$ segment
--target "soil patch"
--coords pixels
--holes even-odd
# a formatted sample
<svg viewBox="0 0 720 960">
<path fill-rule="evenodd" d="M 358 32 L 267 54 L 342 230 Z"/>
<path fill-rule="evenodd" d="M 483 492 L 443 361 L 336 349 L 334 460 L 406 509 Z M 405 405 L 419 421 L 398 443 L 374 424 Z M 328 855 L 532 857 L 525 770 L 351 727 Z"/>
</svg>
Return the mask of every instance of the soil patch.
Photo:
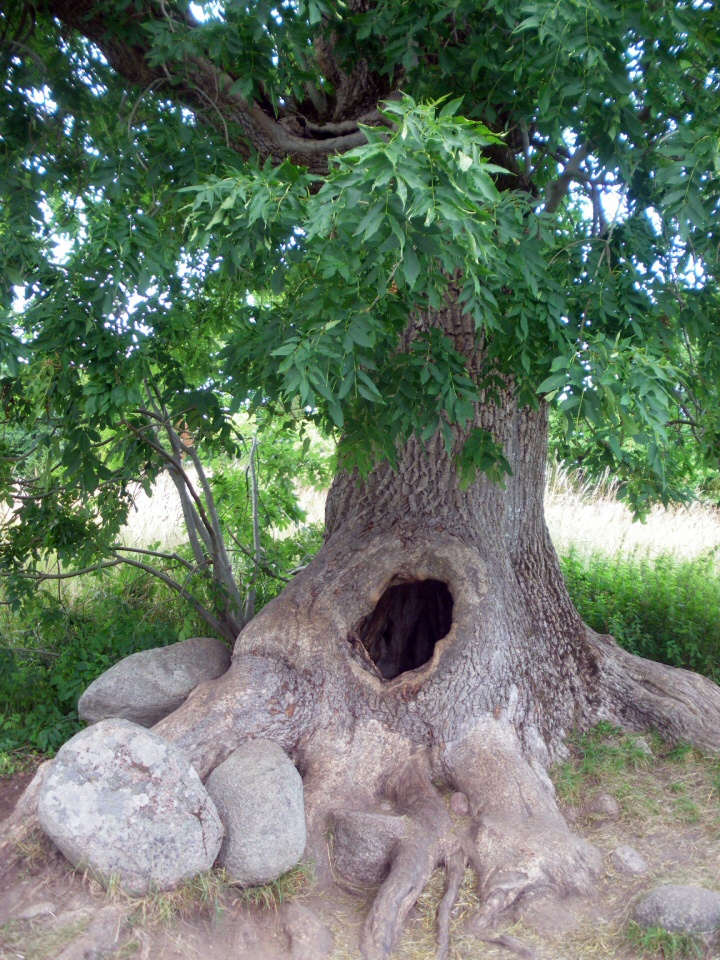
<svg viewBox="0 0 720 960">
<path fill-rule="evenodd" d="M 8 777 L 0 778 L 0 823 L 8 817 L 12 812 L 18 799 L 32 779 L 34 775 L 37 764 L 33 765 L 15 773 Z"/>
</svg>

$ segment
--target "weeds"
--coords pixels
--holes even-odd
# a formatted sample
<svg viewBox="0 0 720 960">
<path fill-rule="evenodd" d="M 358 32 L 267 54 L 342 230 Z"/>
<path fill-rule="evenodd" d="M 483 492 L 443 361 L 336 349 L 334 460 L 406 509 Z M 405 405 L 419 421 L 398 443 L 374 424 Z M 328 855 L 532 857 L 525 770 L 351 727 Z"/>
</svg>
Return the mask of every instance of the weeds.
<svg viewBox="0 0 720 960">
<path fill-rule="evenodd" d="M 238 902 L 267 909 L 276 909 L 283 903 L 302 898 L 307 895 L 314 881 L 314 871 L 310 865 L 301 863 L 272 882 L 262 885 L 242 888 L 239 892 Z"/>
<path fill-rule="evenodd" d="M 24 960 L 45 960 L 49 957 L 54 957 L 66 946 L 78 938 L 86 929 L 90 920 L 89 916 L 66 924 L 52 928 L 38 924 L 31 920 L 9 920 L 0 927 L 0 957 L 20 957 Z"/>
<path fill-rule="evenodd" d="M 632 920 L 628 926 L 626 933 L 628 942 L 638 953 L 640 957 L 655 960 L 689 960 L 696 958 L 700 960 L 705 956 L 705 941 L 701 937 L 685 933 L 672 933 L 658 927 L 644 929 Z"/>
<path fill-rule="evenodd" d="M 611 633 L 623 647 L 640 656 L 703 673 L 716 681 L 720 680 L 720 572 L 714 552 L 693 560 L 679 559 L 667 554 L 651 558 L 644 556 L 608 555 L 599 551 L 584 553 L 573 547 L 561 559 L 561 565 L 571 598 L 586 623 L 599 633 Z"/>
</svg>

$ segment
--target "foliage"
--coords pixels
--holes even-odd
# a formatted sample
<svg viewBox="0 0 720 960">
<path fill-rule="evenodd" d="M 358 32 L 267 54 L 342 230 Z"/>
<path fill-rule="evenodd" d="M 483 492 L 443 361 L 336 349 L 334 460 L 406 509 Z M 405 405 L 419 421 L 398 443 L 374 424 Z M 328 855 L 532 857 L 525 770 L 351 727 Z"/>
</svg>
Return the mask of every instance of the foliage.
<svg viewBox="0 0 720 960">
<path fill-rule="evenodd" d="M 718 8 L 709 2 L 540 0 L 406 0 L 201 3 L 97 0 L 80 8 L 66 0 L 33 5 L 11 0 L 0 15 L 4 83 L 0 91 L 2 224 L 1 396 L 5 420 L 0 481 L 16 521 L 5 526 L 0 566 L 17 592 L 19 574 L 51 556 L 82 567 L 106 556 L 126 516 L 133 482 L 151 482 L 164 463 L 149 439 L 148 404 L 158 404 L 167 425 L 184 425 L 205 457 L 239 454 L 232 416 L 250 404 L 264 414 L 342 431 L 342 457 L 364 470 L 412 433 L 427 438 L 440 429 L 468 484 L 480 472 L 500 481 L 505 473 L 499 439 L 471 431 L 477 402 L 493 403 L 501 384 L 513 383 L 519 403 L 554 402 L 560 414 L 567 456 L 615 471 L 633 508 L 642 515 L 652 499 L 685 496 L 685 461 L 663 455 L 669 443 L 693 442 L 698 469 L 716 457 L 720 426 L 713 386 L 718 376 L 717 321 L 719 34 Z M 447 304 L 449 295 L 473 317 L 486 366 L 477 376 L 440 325 L 403 338 L 408 315 Z M 37 440 L 29 486 L 19 433 Z"/>
<path fill-rule="evenodd" d="M 611 633 L 622 646 L 634 653 L 651 659 L 703 673 L 717 682 L 720 678 L 720 575 L 714 553 L 694 561 L 678 559 L 670 555 L 653 558 L 617 555 L 613 557 L 598 553 L 584 554 L 572 548 L 560 561 L 571 597 L 584 621 L 599 633 Z"/>
<path fill-rule="evenodd" d="M 202 632 L 195 621 L 158 593 L 145 577 L 129 572 L 123 575 L 94 581 L 94 591 L 65 602 L 42 589 L 24 607 L 22 618 L 4 616 L 3 632 L 5 644 L 0 651 L 0 752 L 32 749 L 51 754 L 81 727 L 76 708 L 78 697 L 98 675 L 124 657 L 138 651 L 164 645 Z"/>
<path fill-rule="evenodd" d="M 127 655 L 208 633 L 202 620 L 152 576 L 126 568 L 85 577 L 72 591 L 66 588 L 60 596 L 44 587 L 29 597 L 18 612 L 5 611 L 0 622 L 0 775 L 10 775 L 18 769 L 29 752 L 53 753 L 82 727 L 76 710 L 79 695 L 99 675 Z M 266 566 L 258 572 L 256 583 L 258 609 L 275 596 L 284 583 L 273 571 L 288 570 L 304 562 L 320 545 L 320 530 L 302 525 L 292 536 L 270 541 L 271 547 L 264 555 Z M 278 511 L 278 498 L 272 498 L 268 506 Z M 240 501 L 233 496 L 234 507 Z"/>
</svg>

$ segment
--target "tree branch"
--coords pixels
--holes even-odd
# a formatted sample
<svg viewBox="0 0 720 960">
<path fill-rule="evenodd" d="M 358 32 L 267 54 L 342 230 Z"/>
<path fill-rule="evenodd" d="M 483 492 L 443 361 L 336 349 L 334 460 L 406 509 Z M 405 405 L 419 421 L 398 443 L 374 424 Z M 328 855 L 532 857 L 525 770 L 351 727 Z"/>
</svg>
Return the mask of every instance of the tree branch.
<svg viewBox="0 0 720 960">
<path fill-rule="evenodd" d="M 254 565 L 251 583 L 247 596 L 245 608 L 245 619 L 247 623 L 254 615 L 256 595 L 256 579 L 261 556 L 261 548 L 260 537 L 257 475 L 255 461 L 257 449 L 257 434 L 255 434 L 252 441 L 250 456 L 249 469 L 251 488 L 252 522 L 254 555 L 253 559 Z"/>
<path fill-rule="evenodd" d="M 149 5 L 140 15 L 135 4 L 113 17 L 112 29 L 103 5 L 95 0 L 48 0 L 47 10 L 66 27 L 77 30 L 98 47 L 116 72 L 129 83 L 147 88 L 161 79 L 172 80 L 174 97 L 196 114 L 205 115 L 208 103 L 214 108 L 209 117 L 211 124 L 225 136 L 230 146 L 246 158 L 254 151 L 262 163 L 267 157 L 277 164 L 288 158 L 316 173 L 327 173 L 329 157 L 365 143 L 365 136 L 357 126 L 338 132 L 319 123 L 313 130 L 298 125 L 297 133 L 276 119 L 269 106 L 265 109 L 233 90 L 238 77 L 230 75 L 202 56 L 190 54 L 158 67 L 150 62 L 151 45 L 137 40 L 137 19 L 144 15 L 148 22 L 170 19 Z M 171 20 L 184 30 L 191 31 L 199 29 L 191 17 Z M 134 36 L 132 44 L 120 34 L 123 27 L 131 28 Z M 241 132 L 239 140 L 229 131 L 232 124 Z"/>
<path fill-rule="evenodd" d="M 123 563 L 137 568 L 159 579 L 188 602 L 203 620 L 214 630 L 233 644 L 237 636 L 233 632 L 233 628 L 228 624 L 222 622 L 217 618 L 192 594 L 181 584 L 165 573 L 142 562 L 128 557 L 122 557 L 116 556 L 116 563 Z"/>
<path fill-rule="evenodd" d="M 551 214 L 558 210 L 562 201 L 567 194 L 571 183 L 578 178 L 582 164 L 590 154 L 591 146 L 586 143 L 579 147 L 566 163 L 562 172 L 556 180 L 550 182 L 547 187 L 545 206 L 545 212 Z"/>
</svg>

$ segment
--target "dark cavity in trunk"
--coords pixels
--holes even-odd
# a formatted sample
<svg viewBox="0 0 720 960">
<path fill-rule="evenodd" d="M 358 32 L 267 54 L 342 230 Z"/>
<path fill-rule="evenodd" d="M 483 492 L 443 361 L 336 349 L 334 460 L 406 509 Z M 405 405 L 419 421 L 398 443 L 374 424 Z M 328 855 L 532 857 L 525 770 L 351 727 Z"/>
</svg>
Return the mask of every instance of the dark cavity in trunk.
<svg viewBox="0 0 720 960">
<path fill-rule="evenodd" d="M 431 580 L 409 582 L 389 587 L 383 594 L 373 612 L 359 624 L 356 633 L 384 679 L 391 680 L 404 672 L 418 668 L 430 660 L 436 643 L 448 634 L 452 624 L 453 599 L 447 585 L 441 581 Z"/>
</svg>

